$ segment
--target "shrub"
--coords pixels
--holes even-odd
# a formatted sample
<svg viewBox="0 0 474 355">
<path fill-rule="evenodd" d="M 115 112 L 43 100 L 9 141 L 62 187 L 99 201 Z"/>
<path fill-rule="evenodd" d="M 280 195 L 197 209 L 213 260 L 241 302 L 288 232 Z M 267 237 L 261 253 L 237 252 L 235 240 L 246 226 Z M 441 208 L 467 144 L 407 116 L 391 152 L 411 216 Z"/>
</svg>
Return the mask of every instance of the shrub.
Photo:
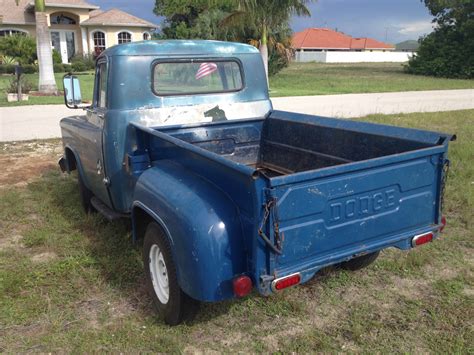
<svg viewBox="0 0 474 355">
<path fill-rule="evenodd" d="M 61 63 L 55 63 L 53 67 L 54 68 L 54 72 L 56 73 L 60 73 L 65 72 L 65 69 L 63 64 Z"/>
<path fill-rule="evenodd" d="M 34 38 L 28 36 L 20 35 L 14 35 L 12 36 L 6 36 L 0 39 L 0 53 L 5 56 L 9 56 L 14 58 L 22 65 L 34 63 L 37 58 L 36 49 L 36 42 Z"/>
<path fill-rule="evenodd" d="M 54 48 L 52 52 L 53 60 L 53 64 L 62 64 L 62 58 L 60 53 L 55 49 Z"/>
<path fill-rule="evenodd" d="M 474 78 L 474 42 L 465 34 L 452 27 L 441 27 L 436 30 L 422 39 L 418 53 L 411 59 L 405 68 L 408 73 L 451 78 Z"/>
<path fill-rule="evenodd" d="M 272 76 L 276 74 L 281 70 L 289 65 L 289 61 L 287 56 L 283 53 L 280 53 L 276 51 L 272 51 L 269 56 L 268 65 L 268 72 L 269 76 Z"/>
<path fill-rule="evenodd" d="M 15 72 L 15 65 L 11 64 L 0 64 L 0 74 L 14 74 Z"/>
<path fill-rule="evenodd" d="M 16 65 L 10 64 L 0 64 L 0 74 L 15 74 L 15 69 Z M 25 74 L 29 74 L 36 73 L 38 70 L 37 66 L 33 64 L 29 64 L 27 65 L 23 65 L 22 67 L 24 75 Z"/>
<path fill-rule="evenodd" d="M 74 62 L 76 63 L 72 63 L 72 65 L 71 65 L 74 72 L 80 72 L 87 71 L 88 69 L 87 65 L 82 62 Z"/>
<path fill-rule="evenodd" d="M 32 90 L 33 86 L 32 84 L 26 77 L 22 76 L 21 78 L 20 76 L 20 81 L 17 80 L 16 77 L 11 79 L 7 88 L 7 93 L 17 93 L 18 91 L 18 82 L 20 82 L 22 91 L 22 93 L 27 94 Z"/>
<path fill-rule="evenodd" d="M 71 59 L 72 67 L 77 66 L 75 67 L 80 68 L 83 70 L 79 70 L 73 69 L 76 71 L 82 71 L 91 70 L 95 68 L 95 61 L 92 56 L 88 55 L 83 56 L 81 55 L 76 55 Z"/>
<path fill-rule="evenodd" d="M 35 64 L 28 64 L 26 65 L 22 65 L 24 75 L 25 74 L 30 74 L 37 73 L 38 71 L 38 66 Z"/>
</svg>

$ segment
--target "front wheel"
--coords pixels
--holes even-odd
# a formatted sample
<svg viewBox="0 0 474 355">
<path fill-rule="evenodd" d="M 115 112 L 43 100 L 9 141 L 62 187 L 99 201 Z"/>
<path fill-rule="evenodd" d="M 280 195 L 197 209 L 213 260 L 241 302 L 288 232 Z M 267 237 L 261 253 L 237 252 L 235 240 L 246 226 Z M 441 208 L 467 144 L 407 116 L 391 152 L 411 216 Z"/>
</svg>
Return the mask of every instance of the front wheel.
<svg viewBox="0 0 474 355">
<path fill-rule="evenodd" d="M 146 277 L 147 288 L 157 311 L 164 319 L 167 324 L 172 325 L 176 325 L 192 316 L 196 311 L 199 303 L 186 295 L 181 289 L 178 283 L 177 278 L 176 268 L 172 259 L 171 248 L 167 239 L 160 226 L 152 221 L 147 228 L 145 234 L 143 249 L 143 259 Z"/>
<path fill-rule="evenodd" d="M 338 266 L 341 268 L 348 270 L 355 271 L 366 267 L 373 263 L 376 260 L 380 253 L 380 251 L 376 251 L 378 252 L 371 253 L 357 257 L 345 262 L 340 263 Z"/>
</svg>

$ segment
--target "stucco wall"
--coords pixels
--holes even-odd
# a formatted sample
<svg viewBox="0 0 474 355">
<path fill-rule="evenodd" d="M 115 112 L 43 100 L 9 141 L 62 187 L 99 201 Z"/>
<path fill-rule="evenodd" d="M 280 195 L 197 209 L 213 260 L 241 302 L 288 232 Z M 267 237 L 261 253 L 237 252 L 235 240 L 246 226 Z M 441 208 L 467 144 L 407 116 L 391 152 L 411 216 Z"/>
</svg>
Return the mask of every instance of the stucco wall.
<svg viewBox="0 0 474 355">
<path fill-rule="evenodd" d="M 328 52 L 296 52 L 295 61 L 300 62 L 308 62 L 337 63 L 349 63 L 372 62 L 407 62 L 412 55 L 413 57 L 413 52 L 360 52 L 338 51 L 332 51 Z"/>
</svg>

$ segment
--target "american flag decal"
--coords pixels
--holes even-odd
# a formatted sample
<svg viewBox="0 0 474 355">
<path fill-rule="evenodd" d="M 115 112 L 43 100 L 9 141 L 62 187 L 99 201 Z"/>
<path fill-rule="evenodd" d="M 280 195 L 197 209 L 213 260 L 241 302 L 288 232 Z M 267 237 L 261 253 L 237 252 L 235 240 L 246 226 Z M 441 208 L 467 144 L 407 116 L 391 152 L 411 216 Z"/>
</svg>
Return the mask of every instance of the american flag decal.
<svg viewBox="0 0 474 355">
<path fill-rule="evenodd" d="M 217 65 L 214 63 L 210 63 L 204 62 L 202 63 L 201 63 L 197 72 L 195 76 L 195 79 L 198 80 L 213 73 L 217 70 Z"/>
</svg>

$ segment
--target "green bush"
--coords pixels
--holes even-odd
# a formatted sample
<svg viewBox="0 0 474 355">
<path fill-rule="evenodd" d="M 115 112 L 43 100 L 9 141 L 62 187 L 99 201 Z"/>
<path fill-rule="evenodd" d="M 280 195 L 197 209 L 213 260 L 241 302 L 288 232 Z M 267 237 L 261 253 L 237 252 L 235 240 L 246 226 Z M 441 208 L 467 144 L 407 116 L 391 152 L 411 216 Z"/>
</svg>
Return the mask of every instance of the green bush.
<svg viewBox="0 0 474 355">
<path fill-rule="evenodd" d="M 91 70 L 95 68 L 95 61 L 92 56 L 88 55 L 85 56 L 81 55 L 76 55 L 71 59 L 72 67 L 76 66 L 76 68 L 80 68 L 81 70 L 74 69 L 74 71 L 84 71 Z"/>
<path fill-rule="evenodd" d="M 62 64 L 62 58 L 60 53 L 55 49 L 54 48 L 52 52 L 53 60 L 53 64 Z"/>
<path fill-rule="evenodd" d="M 474 78 L 474 41 L 465 33 L 458 31 L 457 28 L 444 26 L 437 29 L 432 33 L 421 39 L 420 49 L 415 56 L 411 58 L 408 64 L 405 68 L 407 72 L 413 74 L 428 75 L 437 77 L 458 78 L 463 78 L 470 79 Z"/>
<path fill-rule="evenodd" d="M 0 67 L 0 74 L 14 74 L 15 72 L 15 65 L 9 64 L 1 64 Z"/>
<path fill-rule="evenodd" d="M 0 74 L 15 74 L 15 67 L 17 66 L 10 64 L 0 64 Z M 24 75 L 25 74 L 29 74 L 36 73 L 38 70 L 37 66 L 33 64 L 29 64 L 27 65 L 23 65 L 22 67 Z"/>
<path fill-rule="evenodd" d="M 55 63 L 53 66 L 54 72 L 56 73 L 60 73 L 65 72 L 65 69 L 63 64 L 61 63 Z"/>
<path fill-rule="evenodd" d="M 74 62 L 76 63 L 72 63 L 72 65 L 71 65 L 74 72 L 80 72 L 87 71 L 88 69 L 87 65 L 81 62 Z"/>
<path fill-rule="evenodd" d="M 23 65 L 28 64 L 33 64 L 37 58 L 36 49 L 36 42 L 34 38 L 28 36 L 20 35 L 14 35 L 12 36 L 6 36 L 0 39 L 0 53 L 5 56 L 9 56 L 15 58 L 19 63 Z"/>
<path fill-rule="evenodd" d="M 67 73 L 73 71 L 72 68 L 73 67 L 69 64 L 54 64 L 54 72 L 57 73 Z"/>
<path fill-rule="evenodd" d="M 28 64 L 26 65 L 22 65 L 24 75 L 25 74 L 30 74 L 37 73 L 38 71 L 38 66 L 35 64 Z"/>
<path fill-rule="evenodd" d="M 289 61 L 287 57 L 284 53 L 280 53 L 276 51 L 272 51 L 269 56 L 268 65 L 268 72 L 269 76 L 272 76 L 276 74 L 281 70 L 289 65 Z"/>
<path fill-rule="evenodd" d="M 33 86 L 32 84 L 26 77 L 22 76 L 19 81 L 15 77 L 10 80 L 9 85 L 7 88 L 7 93 L 17 93 L 18 91 L 18 82 L 22 83 L 21 84 L 21 87 L 22 93 L 27 94 L 32 90 Z"/>
</svg>

